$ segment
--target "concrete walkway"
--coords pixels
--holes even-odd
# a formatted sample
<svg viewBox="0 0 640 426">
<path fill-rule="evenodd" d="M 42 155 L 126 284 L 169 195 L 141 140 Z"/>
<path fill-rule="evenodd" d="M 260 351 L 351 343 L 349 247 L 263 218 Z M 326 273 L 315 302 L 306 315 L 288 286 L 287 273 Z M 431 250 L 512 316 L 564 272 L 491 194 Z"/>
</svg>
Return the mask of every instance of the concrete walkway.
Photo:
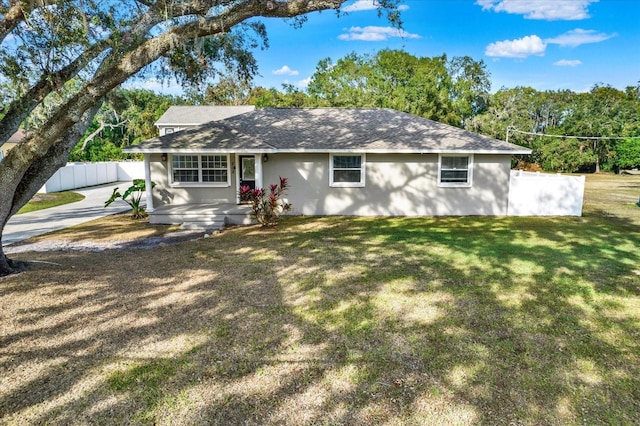
<svg viewBox="0 0 640 426">
<path fill-rule="evenodd" d="M 104 208 L 104 202 L 109 199 L 115 187 L 119 187 L 122 194 L 131 184 L 131 182 L 117 182 L 108 184 L 72 190 L 85 196 L 84 200 L 56 207 L 13 216 L 6 225 L 2 237 L 2 243 L 3 247 L 29 238 L 72 226 L 112 214 L 130 211 L 130 206 L 121 200 L 114 201 L 108 208 Z M 146 196 L 143 194 L 143 204 Z"/>
</svg>

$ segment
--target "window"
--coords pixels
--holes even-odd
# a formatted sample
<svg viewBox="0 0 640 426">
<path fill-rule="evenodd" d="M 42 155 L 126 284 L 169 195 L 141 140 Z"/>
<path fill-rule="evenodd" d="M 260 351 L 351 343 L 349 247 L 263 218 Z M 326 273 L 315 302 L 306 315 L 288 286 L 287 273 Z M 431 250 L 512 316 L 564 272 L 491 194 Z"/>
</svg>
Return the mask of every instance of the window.
<svg viewBox="0 0 640 426">
<path fill-rule="evenodd" d="M 178 156 L 173 156 L 172 161 L 173 177 L 172 182 L 176 183 L 181 182 L 199 182 L 199 171 L 198 156 L 194 155 L 180 155 Z"/>
<path fill-rule="evenodd" d="M 461 187 L 467 187 L 471 186 L 473 155 L 440 155 L 439 168 L 439 185 L 452 187 L 456 186 Z"/>
<path fill-rule="evenodd" d="M 363 187 L 365 184 L 365 154 L 353 155 L 342 155 L 330 154 L 330 186 L 335 187 Z"/>
<path fill-rule="evenodd" d="M 165 135 L 168 134 L 174 133 L 174 128 L 165 128 L 164 133 Z"/>
<path fill-rule="evenodd" d="M 202 156 L 202 181 L 207 182 L 226 183 L 228 180 L 228 164 L 226 156 L 216 155 L 209 155 L 207 156 Z"/>
<path fill-rule="evenodd" d="M 171 183 L 179 185 L 184 184 L 201 184 L 209 186 L 229 186 L 229 160 L 228 155 L 173 155 L 171 165 Z"/>
</svg>

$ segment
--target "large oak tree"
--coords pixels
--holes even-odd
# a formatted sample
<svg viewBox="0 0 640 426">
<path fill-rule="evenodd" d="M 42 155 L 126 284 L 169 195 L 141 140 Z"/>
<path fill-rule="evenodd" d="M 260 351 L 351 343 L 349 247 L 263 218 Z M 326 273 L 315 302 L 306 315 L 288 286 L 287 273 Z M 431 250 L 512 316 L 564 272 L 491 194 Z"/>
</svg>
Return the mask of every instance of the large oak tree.
<svg viewBox="0 0 640 426">
<path fill-rule="evenodd" d="M 9 218 L 25 204 L 58 168 L 64 165 L 71 150 L 83 135 L 106 95 L 128 79 L 143 71 L 175 76 L 183 82 L 201 81 L 209 76 L 231 70 L 247 79 L 258 70 L 250 50 L 266 42 L 265 26 L 256 18 L 296 18 L 298 23 L 307 13 L 340 8 L 345 0 L 0 0 L 0 83 L 12 89 L 0 118 L 0 144 L 4 143 L 28 118 L 37 112 L 42 118 L 26 140 L 10 151 L 0 166 L 0 236 Z M 398 23 L 396 0 L 375 0 L 381 11 L 386 11 L 391 22 Z M 20 270 L 21 266 L 7 258 L 0 247 L 0 276 Z"/>
</svg>

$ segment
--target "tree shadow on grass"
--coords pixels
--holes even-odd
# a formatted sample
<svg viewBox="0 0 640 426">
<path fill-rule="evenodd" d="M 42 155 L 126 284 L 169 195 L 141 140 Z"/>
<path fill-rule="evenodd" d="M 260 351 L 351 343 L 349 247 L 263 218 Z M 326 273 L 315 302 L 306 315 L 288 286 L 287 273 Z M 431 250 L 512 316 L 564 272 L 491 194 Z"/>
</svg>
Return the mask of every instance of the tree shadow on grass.
<svg viewBox="0 0 640 426">
<path fill-rule="evenodd" d="M 0 337 L 5 392 L 0 393 L 0 418 L 10 421 L 44 422 L 229 424 L 514 423 L 633 423 L 640 403 L 637 312 L 639 277 L 638 233 L 604 220 L 505 218 L 425 218 L 415 219 L 291 218 L 275 230 L 238 227 L 216 238 L 146 251 L 46 254 L 41 258 L 65 264 L 63 268 L 46 267 L 3 281 L 1 299 L 13 316 Z M 27 303 L 32 297 L 44 297 L 35 304 Z"/>
</svg>

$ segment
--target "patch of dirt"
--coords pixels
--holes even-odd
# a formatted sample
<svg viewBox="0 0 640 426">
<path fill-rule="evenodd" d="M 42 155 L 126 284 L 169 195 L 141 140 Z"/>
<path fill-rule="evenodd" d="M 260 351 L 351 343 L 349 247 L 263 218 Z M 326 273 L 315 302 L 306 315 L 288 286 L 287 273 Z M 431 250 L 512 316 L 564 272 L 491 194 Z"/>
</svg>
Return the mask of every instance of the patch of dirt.
<svg viewBox="0 0 640 426">
<path fill-rule="evenodd" d="M 56 195 L 55 195 L 40 193 L 35 194 L 30 201 L 35 202 L 45 201 L 52 200 L 56 199 Z"/>
<path fill-rule="evenodd" d="M 56 239 L 48 239 L 36 241 L 26 241 L 20 242 L 4 247 L 4 253 L 11 254 L 30 252 L 71 251 L 101 252 L 107 250 L 149 249 L 161 246 L 181 243 L 186 241 L 190 241 L 211 236 L 211 232 L 206 232 L 202 230 L 183 230 L 166 233 L 159 236 L 151 236 L 142 238 L 115 240 L 117 241 L 72 241 L 64 238 Z"/>
</svg>

